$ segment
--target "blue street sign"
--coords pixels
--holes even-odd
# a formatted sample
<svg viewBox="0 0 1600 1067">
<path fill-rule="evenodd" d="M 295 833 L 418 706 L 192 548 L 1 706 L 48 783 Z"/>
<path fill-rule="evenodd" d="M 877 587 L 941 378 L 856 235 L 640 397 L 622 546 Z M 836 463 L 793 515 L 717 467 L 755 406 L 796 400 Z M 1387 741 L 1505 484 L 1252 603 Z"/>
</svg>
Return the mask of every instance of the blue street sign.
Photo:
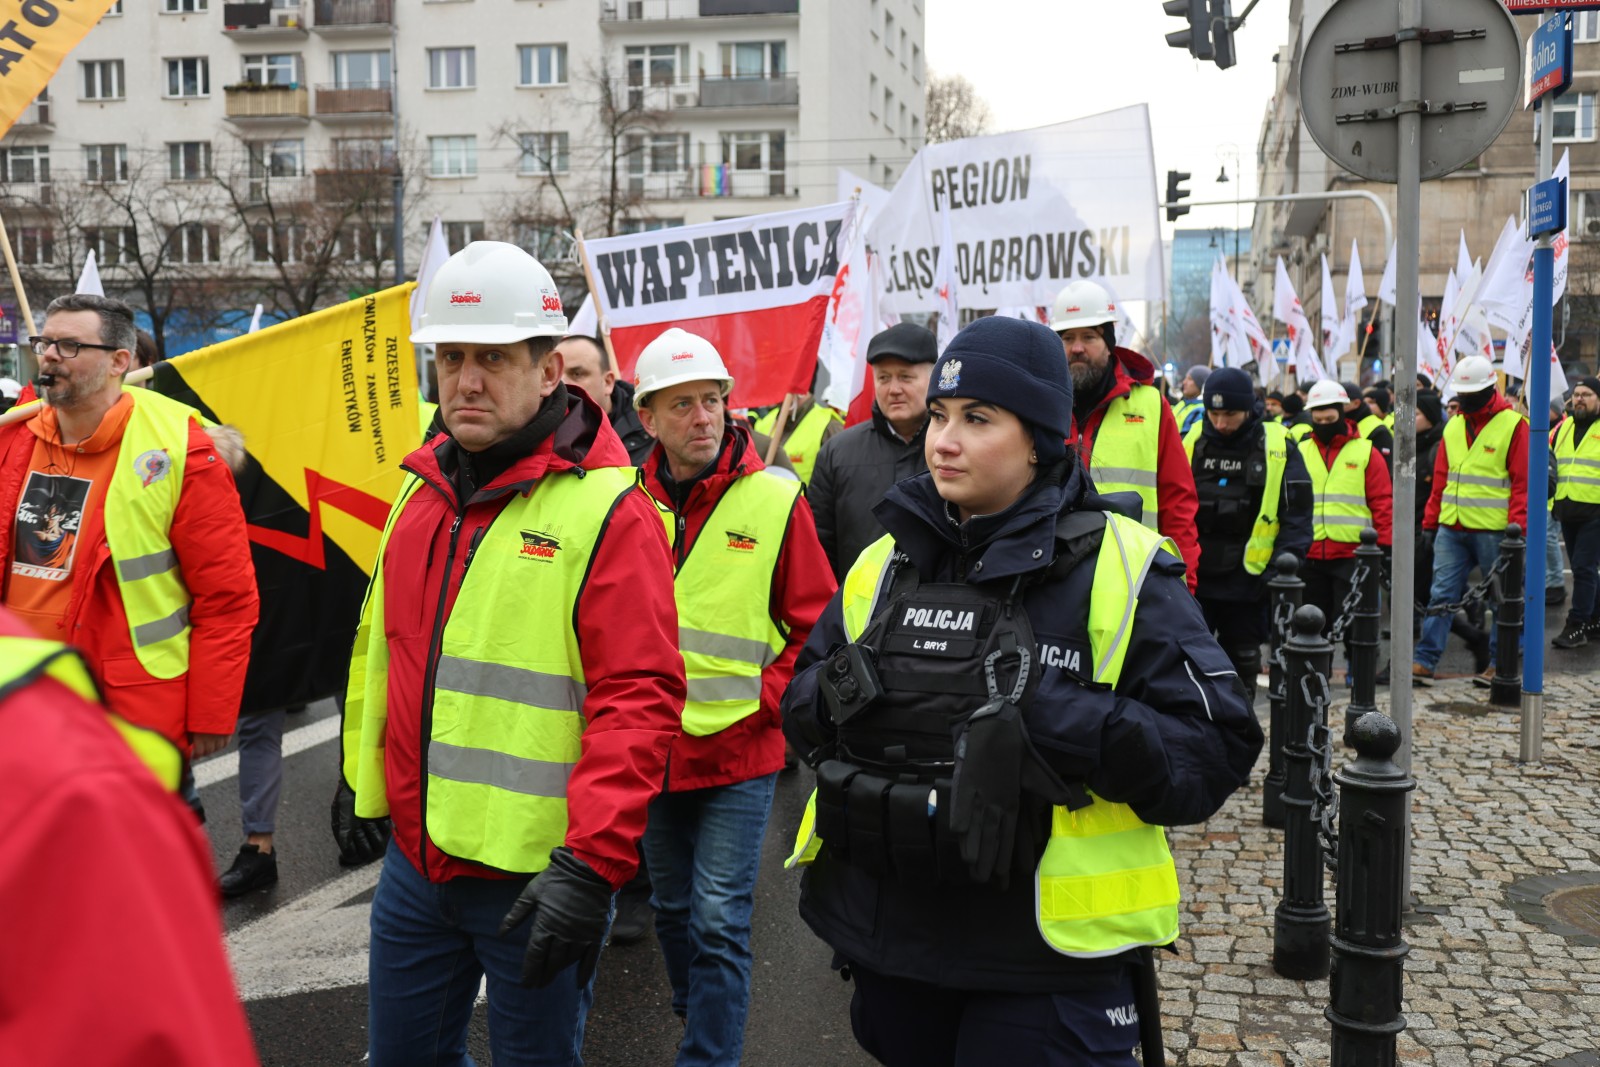
<svg viewBox="0 0 1600 1067">
<path fill-rule="evenodd" d="M 1527 41 L 1527 61 L 1528 77 L 1525 94 L 1525 107 L 1530 107 L 1544 96 L 1558 96 L 1568 88 L 1571 82 L 1573 63 L 1573 35 L 1570 15 L 1559 13 L 1540 24 Z"/>
<path fill-rule="evenodd" d="M 1528 233 L 1530 240 L 1561 232 L 1567 225 L 1567 188 L 1565 180 L 1552 178 L 1535 184 L 1528 192 Z"/>
</svg>

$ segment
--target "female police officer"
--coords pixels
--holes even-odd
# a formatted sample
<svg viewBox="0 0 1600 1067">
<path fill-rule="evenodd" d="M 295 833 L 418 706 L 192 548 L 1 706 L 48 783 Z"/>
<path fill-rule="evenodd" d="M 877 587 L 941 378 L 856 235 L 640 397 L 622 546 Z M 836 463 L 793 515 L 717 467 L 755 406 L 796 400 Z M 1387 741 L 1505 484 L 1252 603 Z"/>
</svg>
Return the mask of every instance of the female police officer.
<svg viewBox="0 0 1600 1067">
<path fill-rule="evenodd" d="M 1168 541 L 1110 509 L 1062 441 L 1070 431 L 1071 385 L 1058 340 L 1038 323 L 984 318 L 958 333 L 934 368 L 928 392 L 927 473 L 896 484 L 874 511 L 890 533 L 862 553 L 811 635 L 783 704 L 785 732 L 819 777 L 792 862 L 806 865 L 800 912 L 855 983 L 852 1019 L 858 1042 L 888 1065 L 1131 1064 L 1134 1044 L 1160 1047 L 1149 947 L 1170 944 L 1178 935 L 1178 881 L 1161 826 L 1204 821 L 1245 780 L 1263 739 L 1236 677 L 1185 586 L 1182 563 Z"/>
</svg>

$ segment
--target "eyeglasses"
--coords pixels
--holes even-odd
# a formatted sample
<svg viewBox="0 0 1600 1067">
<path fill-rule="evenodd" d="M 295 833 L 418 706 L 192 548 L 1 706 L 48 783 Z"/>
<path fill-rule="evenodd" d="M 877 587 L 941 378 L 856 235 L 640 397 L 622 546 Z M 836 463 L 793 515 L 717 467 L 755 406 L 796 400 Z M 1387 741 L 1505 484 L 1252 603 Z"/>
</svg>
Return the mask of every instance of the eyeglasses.
<svg viewBox="0 0 1600 1067">
<path fill-rule="evenodd" d="M 63 358 L 72 359 L 77 357 L 84 348 L 111 351 L 119 351 L 119 346 L 84 342 L 67 339 L 59 339 L 33 335 L 28 339 L 33 354 L 42 356 L 53 345 Z"/>
</svg>

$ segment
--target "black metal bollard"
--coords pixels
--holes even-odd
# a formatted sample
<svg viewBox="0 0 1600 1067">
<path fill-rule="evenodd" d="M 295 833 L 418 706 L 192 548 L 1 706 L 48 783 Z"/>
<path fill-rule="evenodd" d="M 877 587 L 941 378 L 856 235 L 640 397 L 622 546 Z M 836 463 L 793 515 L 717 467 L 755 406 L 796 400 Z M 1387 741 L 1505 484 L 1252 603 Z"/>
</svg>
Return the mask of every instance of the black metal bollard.
<svg viewBox="0 0 1600 1067">
<path fill-rule="evenodd" d="M 1361 543 L 1356 552 L 1359 570 L 1362 563 L 1366 565 L 1366 575 L 1360 590 L 1360 601 L 1352 613 L 1350 637 L 1352 682 L 1351 700 L 1346 709 L 1343 738 L 1346 745 L 1353 745 L 1353 727 L 1362 715 L 1377 710 L 1375 702 L 1380 643 L 1382 570 L 1384 554 L 1378 543 L 1378 535 L 1375 529 L 1368 527 L 1361 532 Z"/>
<path fill-rule="evenodd" d="M 1324 864 L 1317 824 L 1312 818 L 1314 765 L 1308 742 L 1309 729 L 1319 718 L 1311 696 L 1327 701 L 1326 679 L 1332 665 L 1333 647 L 1321 634 L 1325 616 L 1315 605 L 1306 605 L 1294 612 L 1291 635 L 1285 646 L 1286 733 L 1283 754 L 1287 778 L 1283 799 L 1286 814 L 1283 898 L 1275 909 L 1273 967 L 1281 976 L 1299 979 L 1318 979 L 1328 976 L 1331 917 L 1324 897 Z"/>
<path fill-rule="evenodd" d="M 1298 576 L 1299 558 L 1284 552 L 1274 560 L 1274 575 L 1267 583 L 1270 593 L 1272 616 L 1269 688 L 1269 765 L 1263 788 L 1263 825 L 1282 829 L 1284 825 L 1283 791 L 1286 779 L 1283 757 L 1283 745 L 1286 729 L 1284 718 L 1285 704 L 1282 650 L 1288 636 L 1290 619 L 1303 600 L 1304 582 Z"/>
<path fill-rule="evenodd" d="M 1525 615 L 1524 574 L 1526 544 L 1521 527 L 1514 523 L 1507 526 L 1505 535 L 1499 546 L 1500 558 L 1507 562 L 1500 578 L 1501 597 L 1495 614 L 1498 631 L 1495 673 L 1491 685 L 1490 702 L 1498 706 L 1518 706 L 1520 702 L 1521 678 L 1520 647 Z"/>
<path fill-rule="evenodd" d="M 1396 1041 L 1407 1022 L 1401 1013 L 1405 958 L 1410 950 L 1402 937 L 1407 794 L 1417 783 L 1392 759 L 1400 744 L 1400 733 L 1392 719 L 1373 711 L 1359 719 L 1352 730 L 1357 759 L 1333 776 L 1340 789 L 1337 902 L 1337 924 L 1331 943 L 1330 1005 L 1324 1014 L 1332 1025 L 1331 1067 L 1391 1067 L 1397 1062 Z"/>
</svg>

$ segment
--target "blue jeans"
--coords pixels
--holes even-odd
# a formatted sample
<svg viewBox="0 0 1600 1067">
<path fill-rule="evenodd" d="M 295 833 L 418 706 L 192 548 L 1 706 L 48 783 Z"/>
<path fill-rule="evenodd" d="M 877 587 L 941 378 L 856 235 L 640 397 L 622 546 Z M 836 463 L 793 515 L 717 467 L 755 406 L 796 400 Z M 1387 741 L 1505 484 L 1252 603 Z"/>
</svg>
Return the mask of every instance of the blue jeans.
<svg viewBox="0 0 1600 1067">
<path fill-rule="evenodd" d="M 1561 544 L 1562 540 L 1562 528 L 1559 521 L 1550 516 L 1547 527 L 1545 589 L 1565 589 L 1564 567 Z"/>
<path fill-rule="evenodd" d="M 593 997 L 593 980 L 582 990 L 576 987 L 574 964 L 543 989 L 525 989 L 519 984 L 528 931 L 526 923 L 502 938 L 497 928 L 525 884 L 521 879 L 458 878 L 437 885 L 428 881 L 391 841 L 371 907 L 369 969 L 369 1054 L 371 1067 L 470 1067 L 474 1063 L 467 1051 L 467 1030 L 481 979 L 486 973 L 491 1057 L 496 1067 L 580 1067 L 584 1024 Z"/>
<path fill-rule="evenodd" d="M 1437 532 L 1434 548 L 1433 577 L 1429 602 L 1430 608 L 1459 600 L 1468 589 L 1470 573 L 1475 565 L 1486 575 L 1495 563 L 1503 533 L 1492 531 L 1466 531 L 1441 526 Z M 1424 618 L 1421 636 L 1415 648 L 1414 661 L 1431 670 L 1442 657 L 1451 626 L 1450 616 L 1430 615 Z M 1492 658 L 1497 652 L 1497 624 L 1490 631 L 1490 652 Z"/>
<path fill-rule="evenodd" d="M 269 712 L 240 716 L 236 730 L 239 760 L 239 790 L 243 834 L 273 833 L 283 780 L 282 743 L 286 716 L 285 709 L 280 708 Z"/>
<path fill-rule="evenodd" d="M 657 934 L 672 987 L 672 1010 L 687 1021 L 676 1063 L 680 1067 L 734 1066 L 740 1062 L 749 1003 L 752 955 L 750 949 L 751 919 L 761 848 L 776 782 L 776 773 L 735 784 L 661 795 L 650 804 L 648 828 L 642 842 L 652 879 Z"/>
</svg>

